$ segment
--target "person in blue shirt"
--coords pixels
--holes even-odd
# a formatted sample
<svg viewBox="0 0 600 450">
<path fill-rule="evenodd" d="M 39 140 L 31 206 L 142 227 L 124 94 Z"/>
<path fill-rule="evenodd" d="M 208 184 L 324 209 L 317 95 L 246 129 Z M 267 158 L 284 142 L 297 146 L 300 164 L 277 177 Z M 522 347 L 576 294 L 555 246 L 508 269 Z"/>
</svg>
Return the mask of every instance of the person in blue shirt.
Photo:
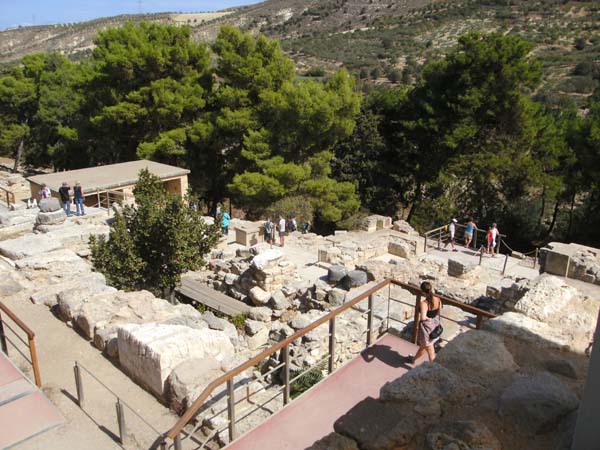
<svg viewBox="0 0 600 450">
<path fill-rule="evenodd" d="M 228 235 L 228 231 L 230 219 L 230 215 L 226 212 L 225 211 L 222 215 L 222 231 L 223 235 Z"/>
<path fill-rule="evenodd" d="M 473 237 L 474 231 L 477 227 L 476 223 L 474 222 L 472 217 L 469 217 L 467 222 L 465 226 L 465 231 L 464 233 L 465 245 L 468 249 L 469 247 Z M 476 242 L 475 245 L 476 247 Z"/>
</svg>

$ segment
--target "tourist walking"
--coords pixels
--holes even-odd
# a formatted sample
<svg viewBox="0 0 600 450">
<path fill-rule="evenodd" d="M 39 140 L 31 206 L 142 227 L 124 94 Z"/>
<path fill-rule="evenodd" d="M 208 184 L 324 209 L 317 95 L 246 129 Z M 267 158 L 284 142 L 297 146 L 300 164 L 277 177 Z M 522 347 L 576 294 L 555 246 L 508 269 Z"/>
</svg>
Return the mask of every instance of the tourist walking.
<svg viewBox="0 0 600 450">
<path fill-rule="evenodd" d="M 500 233 L 497 227 L 497 223 L 493 223 L 491 227 L 491 248 L 488 249 L 488 251 L 492 250 L 491 251 L 492 256 L 494 257 L 497 252 L 496 250 L 495 252 L 495 248 L 497 244 L 497 238 L 499 237 Z"/>
<path fill-rule="evenodd" d="M 284 248 L 284 242 L 286 230 L 286 222 L 285 218 L 281 215 L 279 217 L 279 234 L 280 246 Z"/>
<path fill-rule="evenodd" d="M 59 189 L 59 194 L 62 205 L 66 215 L 69 216 L 71 215 L 71 206 L 70 187 L 67 182 L 63 182 L 61 187 Z"/>
<path fill-rule="evenodd" d="M 42 184 L 42 188 L 40 192 L 40 199 L 47 199 L 51 197 L 51 192 L 47 185 L 46 184 Z"/>
<path fill-rule="evenodd" d="M 470 247 L 471 240 L 472 242 L 474 232 L 477 226 L 472 217 L 469 217 L 466 225 L 464 235 L 466 249 Z M 477 244 L 475 241 L 474 245 L 476 246 Z"/>
<path fill-rule="evenodd" d="M 80 182 L 77 180 L 73 189 L 74 195 L 74 201 L 76 208 L 76 215 L 81 216 L 85 215 L 84 208 L 84 192 Z"/>
<path fill-rule="evenodd" d="M 228 231 L 230 220 L 231 217 L 230 217 L 229 213 L 225 212 L 224 212 L 222 216 L 222 231 L 223 235 L 228 235 Z"/>
<path fill-rule="evenodd" d="M 415 355 L 409 355 L 409 361 L 412 365 L 422 355 L 426 352 L 428 355 L 429 361 L 433 361 L 436 357 L 434 345 L 439 341 L 441 334 L 440 316 L 441 302 L 440 298 L 434 294 L 434 290 L 432 284 L 427 281 L 423 281 L 420 286 L 421 290 L 425 293 L 425 298 L 420 300 L 419 309 L 420 319 L 418 333 L 418 341 L 419 349 Z"/>
<path fill-rule="evenodd" d="M 452 251 L 457 251 L 454 245 L 455 241 L 455 236 L 457 219 L 453 218 L 448 225 L 448 240 L 445 245 L 444 249 L 450 244 L 452 248 Z"/>
<path fill-rule="evenodd" d="M 264 238 L 265 242 L 269 243 L 272 248 L 273 238 L 274 225 L 273 222 L 269 219 L 271 218 L 267 217 L 263 224 L 263 228 Z"/>
</svg>

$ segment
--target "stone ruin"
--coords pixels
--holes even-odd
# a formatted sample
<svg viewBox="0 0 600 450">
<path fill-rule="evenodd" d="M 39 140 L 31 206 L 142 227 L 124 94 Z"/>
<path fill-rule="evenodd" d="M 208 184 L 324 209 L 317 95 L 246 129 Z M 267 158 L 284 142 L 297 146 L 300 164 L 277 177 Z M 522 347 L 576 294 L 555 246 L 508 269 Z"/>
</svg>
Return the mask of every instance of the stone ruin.
<svg viewBox="0 0 600 450">
<path fill-rule="evenodd" d="M 209 312 L 202 313 L 187 304 L 174 305 L 145 291 L 123 292 L 106 285 L 104 277 L 94 271 L 88 259 L 88 236 L 108 233 L 107 215 L 90 212 L 85 218 L 71 218 L 49 223 L 38 216 L 59 211 L 53 205 L 54 211 L 16 211 L 0 215 L 0 294 L 46 305 L 139 383 L 178 413 L 184 411 L 211 381 L 272 344 L 292 335 L 376 282 L 388 277 L 416 285 L 422 280 L 432 280 L 439 292 L 504 314 L 485 323 L 485 331 L 472 331 L 468 316 L 459 309 L 445 306 L 445 336 L 448 342 L 435 364 L 426 364 L 385 387 L 369 407 L 386 414 L 405 414 L 408 422 L 373 441 L 374 448 L 386 449 L 400 436 L 424 444 L 457 435 L 473 440 L 469 430 L 477 427 L 489 448 L 496 448 L 495 429 L 487 430 L 472 416 L 459 423 L 438 423 L 439 414 L 454 414 L 473 401 L 501 405 L 495 413 L 500 421 L 512 421 L 515 415 L 535 431 L 573 411 L 578 400 L 560 378 L 566 373 L 581 379 L 582 369 L 569 363 L 559 363 L 561 353 L 582 354 L 589 341 L 598 313 L 598 303 L 558 278 L 547 274 L 534 279 L 498 279 L 483 268 L 429 254 L 421 254 L 422 245 L 417 233 L 402 222 L 368 233 L 352 232 L 325 237 L 295 232 L 286 238 L 286 248 L 280 250 L 261 243 L 249 246 L 227 244 L 213 251 L 207 269 L 185 275 L 252 306 L 241 328 Z M 361 302 L 338 320 L 338 365 L 354 357 L 363 349 L 366 302 Z M 406 301 L 388 306 L 378 298 L 374 312 L 374 328 L 383 327 L 390 316 L 392 330 L 407 337 L 414 312 L 414 297 L 401 289 L 391 288 L 391 296 Z M 313 367 L 327 352 L 327 330 L 318 328 L 290 347 L 292 371 Z M 334 449 L 332 440 L 363 448 L 374 437 L 347 422 L 336 424 L 336 433 L 313 447 Z M 248 389 L 268 398 L 278 375 L 263 378 L 259 376 L 280 362 L 277 357 L 239 376 L 238 382 L 248 382 Z M 521 369 L 525 364 L 508 345 L 509 340 L 552 356 L 543 365 L 552 375 Z M 550 401 L 554 409 L 537 418 L 531 408 L 524 408 L 523 392 L 541 383 L 551 387 L 536 394 L 536 402 Z M 307 277 L 303 266 L 293 261 L 296 254 L 312 254 L 317 276 Z M 415 388 L 431 394 L 431 407 L 423 411 L 411 395 Z M 214 392 L 215 403 L 206 413 L 207 418 L 225 405 Z M 204 420 L 207 431 L 222 426 L 218 418 Z M 282 406 L 278 399 L 271 407 L 275 410 Z M 577 252 L 572 252 L 571 261 L 577 261 Z M 460 379 L 468 392 L 456 383 Z M 421 425 L 413 427 L 417 416 Z"/>
<path fill-rule="evenodd" d="M 540 250 L 540 258 L 541 272 L 577 279 L 586 282 L 600 285 L 600 250 L 594 248 L 572 243 L 568 244 L 553 242 L 548 244 Z"/>
</svg>

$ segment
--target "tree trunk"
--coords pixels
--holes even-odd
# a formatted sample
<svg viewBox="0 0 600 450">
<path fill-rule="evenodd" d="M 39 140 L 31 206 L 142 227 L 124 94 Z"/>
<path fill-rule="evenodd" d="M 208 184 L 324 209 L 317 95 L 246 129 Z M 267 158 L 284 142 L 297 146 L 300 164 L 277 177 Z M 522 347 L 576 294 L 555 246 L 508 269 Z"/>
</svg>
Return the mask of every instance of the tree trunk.
<svg viewBox="0 0 600 450">
<path fill-rule="evenodd" d="M 173 289 L 168 288 L 164 288 L 163 291 L 165 299 L 167 299 L 171 304 L 176 305 L 177 303 L 176 299 L 175 298 L 175 290 Z"/>
<path fill-rule="evenodd" d="M 24 139 L 21 139 L 16 153 L 13 170 L 16 173 L 18 170 L 20 165 L 20 161 L 22 157 L 24 149 Z"/>
<path fill-rule="evenodd" d="M 537 226 L 538 230 L 538 235 L 542 234 L 541 233 L 541 229 L 544 213 L 545 215 L 546 201 L 546 186 L 544 186 L 541 198 L 542 203 L 541 206 L 541 210 L 538 218 L 538 222 Z"/>
<path fill-rule="evenodd" d="M 548 230 L 546 237 L 546 239 L 550 236 L 556 223 L 557 217 L 558 212 L 560 204 L 560 200 L 557 199 L 554 210 L 553 215 L 552 221 Z"/>
<path fill-rule="evenodd" d="M 418 183 L 415 189 L 415 196 L 414 198 L 408 215 L 406 221 L 410 223 L 411 220 L 417 207 L 419 202 L 421 199 L 421 185 L 422 184 Z"/>
</svg>

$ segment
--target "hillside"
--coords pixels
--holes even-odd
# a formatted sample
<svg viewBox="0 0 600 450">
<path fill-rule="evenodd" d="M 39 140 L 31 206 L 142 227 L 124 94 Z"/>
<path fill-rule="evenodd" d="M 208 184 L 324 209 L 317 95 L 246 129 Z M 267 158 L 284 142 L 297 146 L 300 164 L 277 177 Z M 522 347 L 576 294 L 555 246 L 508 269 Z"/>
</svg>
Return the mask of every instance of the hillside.
<svg viewBox="0 0 600 450">
<path fill-rule="evenodd" d="M 63 52 L 76 59 L 88 53 L 93 46 L 92 40 L 97 31 L 112 26 L 118 26 L 128 20 L 141 20 L 187 24 L 192 27 L 194 39 L 205 41 L 214 39 L 220 25 L 226 23 L 257 33 L 261 32 L 280 40 L 284 49 L 294 59 L 301 74 L 310 69 L 317 75 L 344 66 L 362 78 L 379 82 L 412 82 L 426 60 L 440 57 L 455 44 L 458 37 L 468 31 L 494 31 L 522 36 L 536 44 L 534 54 L 544 63 L 545 81 L 536 94 L 555 104 L 562 104 L 567 97 L 582 107 L 600 83 L 600 5 L 592 1 L 524 0 L 400 0 L 370 0 L 363 2 L 344 0 L 270 0 L 259 4 L 220 13 L 206 14 L 171 14 L 125 15 L 76 24 L 30 27 L 0 32 L 0 62 L 15 60 L 28 53 L 50 50 Z"/>
</svg>

